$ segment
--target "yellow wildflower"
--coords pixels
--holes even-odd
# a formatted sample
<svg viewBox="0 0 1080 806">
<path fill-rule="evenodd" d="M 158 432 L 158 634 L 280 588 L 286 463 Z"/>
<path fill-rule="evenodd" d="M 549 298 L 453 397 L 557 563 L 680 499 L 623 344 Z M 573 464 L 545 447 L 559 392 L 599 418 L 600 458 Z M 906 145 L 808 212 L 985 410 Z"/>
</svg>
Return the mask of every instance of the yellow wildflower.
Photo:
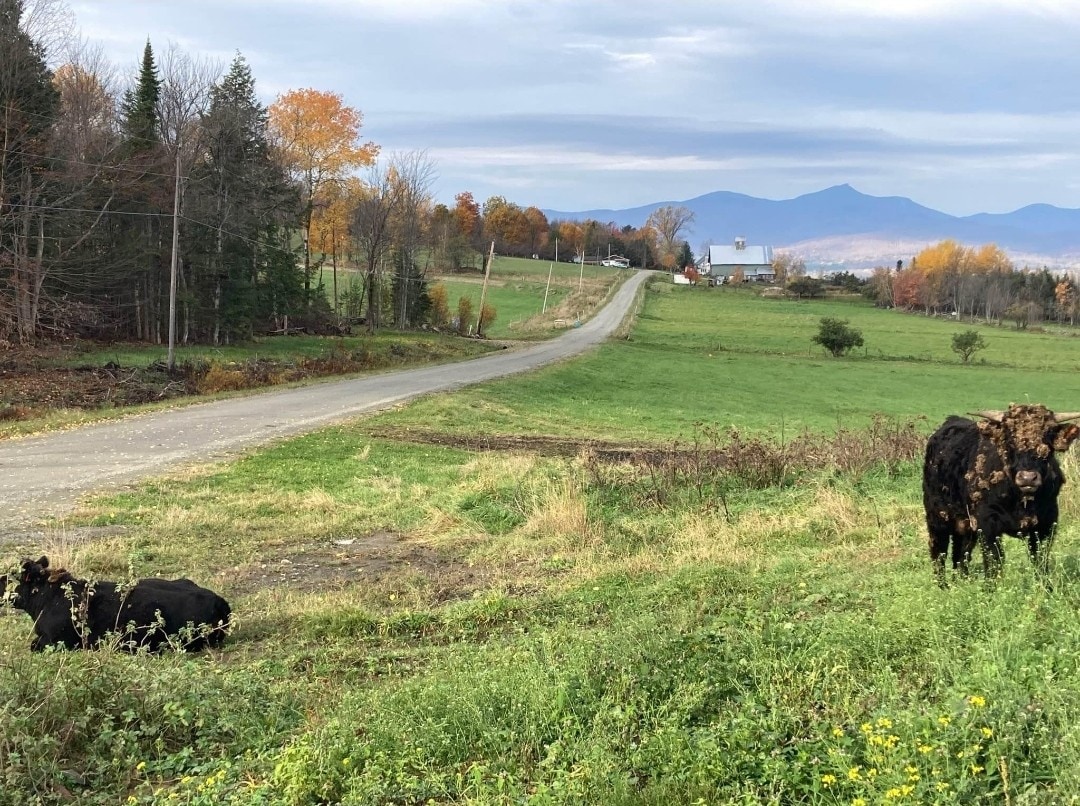
<svg viewBox="0 0 1080 806">
<path fill-rule="evenodd" d="M 885 794 L 886 799 L 894 799 L 902 797 L 902 791 L 899 787 L 894 787 L 887 790 Z"/>
<path fill-rule="evenodd" d="M 949 788 L 949 784 L 944 781 L 938 781 L 935 787 L 938 792 L 943 792 Z"/>
<path fill-rule="evenodd" d="M 979 695 L 971 695 L 968 699 L 969 704 L 973 707 L 978 708 L 985 707 L 986 703 L 985 698 Z"/>
<path fill-rule="evenodd" d="M 860 727 L 860 731 L 864 733 L 864 734 L 868 734 L 872 731 L 873 727 L 869 722 L 864 722 Z"/>
<path fill-rule="evenodd" d="M 877 726 L 884 729 L 890 729 L 892 726 L 892 722 L 887 718 L 882 717 L 877 720 Z"/>
<path fill-rule="evenodd" d="M 833 737 L 840 737 L 844 735 L 844 730 L 840 727 L 834 727 L 832 731 Z"/>
<path fill-rule="evenodd" d="M 920 744 L 917 749 L 920 753 L 924 754 L 928 754 L 934 750 L 934 746 L 926 744 Z"/>
<path fill-rule="evenodd" d="M 939 717 L 937 721 L 940 726 L 945 727 L 949 725 L 951 721 L 950 717 L 944 715 Z"/>
<path fill-rule="evenodd" d="M 834 775 L 830 774 L 826 774 L 822 776 L 822 783 L 827 787 L 829 787 L 835 783 L 837 779 Z"/>
<path fill-rule="evenodd" d="M 146 767 L 147 765 L 145 761 L 141 761 L 137 764 L 136 769 L 138 772 L 142 772 Z"/>
<path fill-rule="evenodd" d="M 993 736 L 993 730 L 986 726 L 981 727 L 981 732 L 984 737 L 988 739 Z"/>
<path fill-rule="evenodd" d="M 970 768 L 972 775 L 978 775 L 979 773 L 984 771 L 984 767 L 976 764 L 971 764 Z"/>
<path fill-rule="evenodd" d="M 852 801 L 851 806 L 867 806 L 867 802 L 864 798 L 856 798 Z"/>
<path fill-rule="evenodd" d="M 868 769 L 866 774 L 868 778 L 872 779 L 877 776 L 878 772 L 875 768 L 872 767 Z"/>
<path fill-rule="evenodd" d="M 860 770 L 861 768 L 860 766 L 856 766 L 849 769 L 848 774 L 848 778 L 853 781 L 860 780 L 861 776 Z"/>
</svg>

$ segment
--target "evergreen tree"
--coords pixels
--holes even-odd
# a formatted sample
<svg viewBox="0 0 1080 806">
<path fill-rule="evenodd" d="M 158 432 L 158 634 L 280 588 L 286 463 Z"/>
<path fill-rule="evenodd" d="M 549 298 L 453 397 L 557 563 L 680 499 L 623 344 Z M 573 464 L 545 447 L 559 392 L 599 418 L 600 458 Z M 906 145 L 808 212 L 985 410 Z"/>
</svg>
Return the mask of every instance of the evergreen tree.
<svg viewBox="0 0 1080 806">
<path fill-rule="evenodd" d="M 42 233 L 49 133 L 57 115 L 59 99 L 45 60 L 44 48 L 19 27 L 25 5 L 22 0 L 0 0 L 0 143 L 4 147 L 0 154 L 0 312 L 7 312 L 0 321 L 0 336 L 13 335 L 24 341 L 34 338 L 37 326 L 41 263 L 36 256 L 45 248 Z"/>
<path fill-rule="evenodd" d="M 195 227 L 185 251 L 193 259 L 191 296 L 198 309 L 194 324 L 195 337 L 215 343 L 250 337 L 255 330 L 302 310 L 302 279 L 294 252 L 284 247 L 279 231 L 296 213 L 297 202 L 280 167 L 272 161 L 267 139 L 267 112 L 257 99 L 254 79 L 246 60 L 238 53 L 224 78 L 212 90 L 209 108 L 203 120 L 204 158 L 195 168 L 187 191 L 191 217 L 210 226 Z"/>
<path fill-rule="evenodd" d="M 122 128 L 125 142 L 131 154 L 150 150 L 160 142 L 158 107 L 161 91 L 161 80 L 158 74 L 150 41 L 146 42 L 137 84 L 125 94 L 122 105 Z"/>
</svg>

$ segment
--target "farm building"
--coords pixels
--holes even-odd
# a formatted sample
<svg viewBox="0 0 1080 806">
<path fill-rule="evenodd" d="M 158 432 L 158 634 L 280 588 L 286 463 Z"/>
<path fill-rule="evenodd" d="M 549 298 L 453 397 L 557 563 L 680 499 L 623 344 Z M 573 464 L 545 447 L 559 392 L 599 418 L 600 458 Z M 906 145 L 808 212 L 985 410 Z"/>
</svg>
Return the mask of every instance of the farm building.
<svg viewBox="0 0 1080 806">
<path fill-rule="evenodd" d="M 709 245 L 708 254 L 698 263 L 698 269 L 701 274 L 709 277 L 712 282 L 725 282 L 737 271 L 741 270 L 745 280 L 749 281 L 770 282 L 776 278 L 772 265 L 773 251 L 771 246 L 747 245 L 745 238 L 736 237 L 733 245 Z"/>
</svg>

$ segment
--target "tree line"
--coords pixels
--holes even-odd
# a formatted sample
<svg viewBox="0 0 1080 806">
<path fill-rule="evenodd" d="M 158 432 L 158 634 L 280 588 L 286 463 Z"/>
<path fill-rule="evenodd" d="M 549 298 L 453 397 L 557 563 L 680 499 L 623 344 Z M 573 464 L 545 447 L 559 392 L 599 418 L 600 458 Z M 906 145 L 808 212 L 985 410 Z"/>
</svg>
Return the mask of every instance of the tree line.
<svg viewBox="0 0 1080 806">
<path fill-rule="evenodd" d="M 679 235 L 693 217 L 684 207 L 659 209 L 641 229 L 593 221 L 548 221 L 543 211 L 493 196 L 481 204 L 468 191 L 457 194 L 453 207 L 432 200 L 435 167 L 424 151 L 381 155 L 378 145 L 361 140 L 362 114 L 344 103 L 340 94 L 308 88 L 284 92 L 268 107 L 259 102 L 253 73 L 241 53 L 225 69 L 172 47 L 160 58 L 148 39 L 136 75 L 123 79 L 91 43 L 73 42 L 71 14 L 61 0 L 0 0 L 0 341 L 25 343 L 63 338 L 224 343 L 299 327 L 331 329 L 362 320 L 371 331 L 383 326 L 414 327 L 430 320 L 428 281 L 431 271 L 480 269 L 492 241 L 498 254 L 591 262 L 617 252 L 637 266 L 673 266 L 690 251 Z"/>
<path fill-rule="evenodd" d="M 1045 267 L 1017 269 L 1004 251 L 993 243 L 970 248 L 952 240 L 944 240 L 919 251 L 907 266 L 875 268 L 865 291 L 878 305 L 923 312 L 929 315 L 950 314 L 997 324 L 1010 320 L 1021 330 L 1030 324 L 1047 321 L 1075 324 L 1080 313 L 1080 296 L 1075 279 L 1067 273 L 1055 274 Z"/>
</svg>

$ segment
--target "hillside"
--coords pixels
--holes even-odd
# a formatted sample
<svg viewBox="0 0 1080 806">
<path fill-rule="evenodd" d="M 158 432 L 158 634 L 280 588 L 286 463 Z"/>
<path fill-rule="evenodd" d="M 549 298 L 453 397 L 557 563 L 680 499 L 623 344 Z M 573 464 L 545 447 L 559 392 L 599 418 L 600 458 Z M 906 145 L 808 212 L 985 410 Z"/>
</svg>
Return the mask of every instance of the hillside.
<svg viewBox="0 0 1080 806">
<path fill-rule="evenodd" d="M 575 212 L 546 210 L 549 219 L 590 219 L 640 227 L 652 211 L 667 204 L 684 205 L 695 212 L 695 222 L 688 238 L 695 248 L 705 241 L 721 244 L 740 234 L 753 243 L 765 243 L 795 251 L 810 263 L 825 264 L 834 263 L 854 268 L 893 263 L 898 258 L 906 259 L 927 244 L 949 237 L 968 244 L 997 243 L 1020 264 L 1063 266 L 1080 265 L 1080 209 L 1067 209 L 1045 204 L 1030 205 L 1006 214 L 982 213 L 961 218 L 923 206 L 905 197 L 881 197 L 865 194 L 846 184 L 784 200 L 771 200 L 721 190 L 683 201 L 662 201 L 634 208 L 590 210 Z"/>
</svg>

